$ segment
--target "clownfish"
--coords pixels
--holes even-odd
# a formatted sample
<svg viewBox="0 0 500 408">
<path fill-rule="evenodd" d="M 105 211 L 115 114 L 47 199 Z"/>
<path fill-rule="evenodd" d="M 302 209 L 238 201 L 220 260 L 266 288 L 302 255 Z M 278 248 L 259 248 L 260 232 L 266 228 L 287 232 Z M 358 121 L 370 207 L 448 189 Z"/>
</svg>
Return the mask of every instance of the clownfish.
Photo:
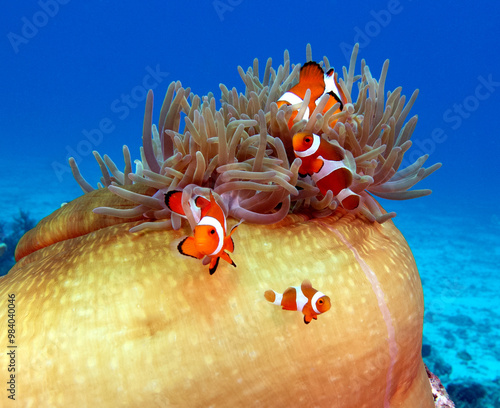
<svg viewBox="0 0 500 408">
<path fill-rule="evenodd" d="M 202 196 L 196 196 L 189 200 L 189 205 L 192 213 L 197 223 L 201 220 L 202 217 L 206 215 L 211 202 Z M 185 217 L 184 210 L 182 206 L 182 191 L 176 190 L 172 190 L 165 194 L 165 203 L 169 209 L 173 212 Z"/>
<path fill-rule="evenodd" d="M 292 105 L 302 103 L 308 88 L 311 92 L 309 104 L 305 111 L 304 118 L 308 119 L 314 110 L 321 97 L 326 94 L 331 95 L 322 113 L 325 113 L 337 103 L 340 103 L 340 107 L 335 113 L 341 112 L 347 100 L 338 82 L 338 76 L 331 67 L 325 74 L 322 67 L 317 62 L 311 61 L 304 64 L 300 70 L 299 83 L 283 94 L 277 101 L 278 109 L 284 105 Z M 299 111 L 294 111 L 288 123 L 290 130 L 293 125 L 293 121 L 297 115 Z"/>
<path fill-rule="evenodd" d="M 267 301 L 277 305 L 281 305 L 283 310 L 301 311 L 304 315 L 304 323 L 309 324 L 313 319 L 317 320 L 317 315 L 318 315 L 327 311 L 331 308 L 331 302 L 329 297 L 313 288 L 309 280 L 304 280 L 300 286 L 292 287 L 287 288 L 282 295 L 273 290 L 266 291 L 264 295 Z"/>
<path fill-rule="evenodd" d="M 236 265 L 227 252 L 234 252 L 234 243 L 231 236 L 239 224 L 235 225 L 226 237 L 227 226 L 226 218 L 222 209 L 217 203 L 210 192 L 210 200 L 197 195 L 193 201 L 198 210 L 194 209 L 193 213 L 197 222 L 193 236 L 187 237 L 178 244 L 177 248 L 182 255 L 190 256 L 199 259 L 201 259 L 207 256 L 211 259 L 209 266 L 210 275 L 214 274 L 221 258 L 235 267 Z M 165 203 L 170 210 L 181 215 L 185 215 L 181 202 L 182 195 L 182 191 L 171 191 L 165 195 Z"/>
<path fill-rule="evenodd" d="M 295 155 L 302 160 L 302 164 L 298 171 L 301 176 L 309 175 L 324 196 L 330 190 L 345 209 L 350 210 L 356 209 L 360 204 L 360 196 L 352 191 L 349 187 L 352 183 L 353 177 L 351 171 L 343 164 L 344 154 L 341 148 L 330 143 L 318 135 L 308 132 L 300 132 L 294 135 L 292 142 Z"/>
</svg>

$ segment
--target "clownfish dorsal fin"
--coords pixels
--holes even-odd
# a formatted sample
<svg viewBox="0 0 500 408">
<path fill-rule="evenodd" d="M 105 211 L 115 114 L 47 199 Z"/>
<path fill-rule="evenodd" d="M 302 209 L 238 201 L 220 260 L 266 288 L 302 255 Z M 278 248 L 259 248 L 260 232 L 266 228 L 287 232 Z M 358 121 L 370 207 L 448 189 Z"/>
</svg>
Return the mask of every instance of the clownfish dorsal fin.
<svg viewBox="0 0 500 408">
<path fill-rule="evenodd" d="M 313 61 L 309 61 L 302 66 L 300 70 L 300 83 L 305 84 L 321 84 L 324 88 L 324 73 L 323 69 L 317 62 Z"/>
<path fill-rule="evenodd" d="M 311 93 L 310 98 L 311 104 L 314 105 L 314 101 L 323 95 L 325 89 L 324 72 L 321 66 L 317 62 L 311 61 L 306 63 L 301 67 L 298 84 L 291 88 L 289 92 L 293 93 L 302 99 L 305 97 L 307 89 L 309 89 Z"/>
<path fill-rule="evenodd" d="M 312 288 L 312 286 L 311 282 L 307 279 L 306 279 L 302 282 L 301 287 L 302 290 L 306 289 L 311 288 Z"/>
<path fill-rule="evenodd" d="M 166 205 L 172 212 L 185 216 L 185 214 L 184 210 L 182 206 L 182 191 L 176 190 L 172 190 L 166 193 L 165 194 L 165 203 Z"/>
</svg>

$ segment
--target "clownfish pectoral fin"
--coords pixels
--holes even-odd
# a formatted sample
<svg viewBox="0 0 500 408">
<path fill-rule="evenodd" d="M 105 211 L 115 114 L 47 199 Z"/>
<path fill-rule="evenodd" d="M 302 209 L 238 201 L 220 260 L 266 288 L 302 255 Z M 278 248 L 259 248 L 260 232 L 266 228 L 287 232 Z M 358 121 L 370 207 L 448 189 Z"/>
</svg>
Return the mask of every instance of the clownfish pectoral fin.
<svg viewBox="0 0 500 408">
<path fill-rule="evenodd" d="M 236 265 L 229 255 L 225 251 L 221 252 L 220 257 L 221 258 L 233 266 L 236 267 Z"/>
<path fill-rule="evenodd" d="M 227 251 L 232 253 L 234 250 L 234 242 L 231 236 L 235 231 L 239 225 L 244 221 L 242 219 L 241 221 L 234 225 L 231 229 L 229 235 L 225 237 L 223 249 Z"/>
<path fill-rule="evenodd" d="M 187 237 L 182 241 L 178 244 L 177 248 L 181 254 L 199 259 L 203 258 L 205 254 L 203 254 L 196 249 L 195 241 L 194 237 Z"/>
<path fill-rule="evenodd" d="M 209 271 L 210 275 L 213 275 L 215 272 L 217 268 L 219 263 L 220 257 L 213 257 L 211 261 L 209 267 Z"/>
<path fill-rule="evenodd" d="M 310 316 L 306 315 L 304 315 L 304 322 L 305 324 L 309 324 L 312 320 Z"/>
<path fill-rule="evenodd" d="M 224 242 L 223 249 L 227 251 L 232 253 L 234 250 L 234 242 L 231 236 L 229 234 L 224 240 Z"/>
<path fill-rule="evenodd" d="M 184 210 L 182 206 L 182 191 L 176 190 L 172 190 L 166 193 L 165 194 L 165 203 L 168 208 L 173 212 L 183 216 L 185 216 L 185 214 Z"/>
</svg>

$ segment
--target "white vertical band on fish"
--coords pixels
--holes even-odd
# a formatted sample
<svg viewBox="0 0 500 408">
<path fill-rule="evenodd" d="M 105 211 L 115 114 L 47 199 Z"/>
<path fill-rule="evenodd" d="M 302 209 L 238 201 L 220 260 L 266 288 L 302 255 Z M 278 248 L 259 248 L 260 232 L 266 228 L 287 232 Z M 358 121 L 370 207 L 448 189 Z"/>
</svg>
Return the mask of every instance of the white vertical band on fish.
<svg viewBox="0 0 500 408">
<path fill-rule="evenodd" d="M 278 102 L 282 101 L 283 102 L 289 103 L 291 105 L 301 104 L 304 102 L 303 99 L 291 92 L 285 92 L 278 100 Z M 304 118 L 308 119 L 310 115 L 310 111 L 308 106 L 304 113 Z"/>
<path fill-rule="evenodd" d="M 340 95 L 340 93 L 337 86 L 336 87 L 334 72 L 333 74 L 333 70 L 330 75 L 326 74 L 325 74 L 324 78 L 325 84 L 325 93 L 333 92 L 337 95 Z"/>
<path fill-rule="evenodd" d="M 308 302 L 308 299 L 303 293 L 300 286 L 296 286 L 292 288 L 294 288 L 296 292 L 296 299 L 297 311 L 303 312 L 302 311 L 304 307 Z"/>
<path fill-rule="evenodd" d="M 293 93 L 289 92 L 286 92 L 277 100 L 280 101 L 286 102 L 292 105 L 299 104 L 303 102 L 303 99 Z"/>
<path fill-rule="evenodd" d="M 275 300 L 274 300 L 273 304 L 280 305 L 281 305 L 283 298 L 283 294 L 279 293 L 275 291 L 273 291 L 275 296 Z"/>
<path fill-rule="evenodd" d="M 322 160 L 324 164 L 321 168 L 318 173 L 313 173 L 312 178 L 315 182 L 322 179 L 333 172 L 339 169 L 346 168 L 347 170 L 347 168 L 342 161 L 329 160 L 325 159 L 321 156 L 317 157 Z"/>
<path fill-rule="evenodd" d="M 313 142 L 311 146 L 312 147 L 310 147 L 304 151 L 295 151 L 295 154 L 299 157 L 306 157 L 316 153 L 320 145 L 320 136 L 313 134 Z"/>
<path fill-rule="evenodd" d="M 344 199 L 350 196 L 356 194 L 349 188 L 343 188 L 337 195 L 337 199 L 342 202 Z"/>
<path fill-rule="evenodd" d="M 223 228 L 221 224 L 218 220 L 213 217 L 208 216 L 204 216 L 201 220 L 198 225 L 201 226 L 201 225 L 205 225 L 214 227 L 218 236 L 218 245 L 216 249 L 213 253 L 209 254 L 209 256 L 212 256 L 219 253 L 222 249 L 224 241 L 224 232 Z"/>
<path fill-rule="evenodd" d="M 315 293 L 311 300 L 311 305 L 314 311 L 318 314 L 322 313 L 317 309 L 316 304 L 316 302 L 322 297 L 326 295 L 319 291 Z"/>
</svg>

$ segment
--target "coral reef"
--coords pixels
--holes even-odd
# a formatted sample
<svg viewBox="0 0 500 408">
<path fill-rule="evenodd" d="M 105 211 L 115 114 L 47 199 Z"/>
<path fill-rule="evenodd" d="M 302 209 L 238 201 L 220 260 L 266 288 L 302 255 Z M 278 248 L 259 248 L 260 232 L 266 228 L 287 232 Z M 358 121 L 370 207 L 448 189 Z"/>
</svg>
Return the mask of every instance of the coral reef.
<svg viewBox="0 0 500 408">
<path fill-rule="evenodd" d="M 426 369 L 431 385 L 436 408 L 455 408 L 455 404 L 451 400 L 446 390 L 438 377 L 429 370 L 426 365 Z"/>
</svg>

